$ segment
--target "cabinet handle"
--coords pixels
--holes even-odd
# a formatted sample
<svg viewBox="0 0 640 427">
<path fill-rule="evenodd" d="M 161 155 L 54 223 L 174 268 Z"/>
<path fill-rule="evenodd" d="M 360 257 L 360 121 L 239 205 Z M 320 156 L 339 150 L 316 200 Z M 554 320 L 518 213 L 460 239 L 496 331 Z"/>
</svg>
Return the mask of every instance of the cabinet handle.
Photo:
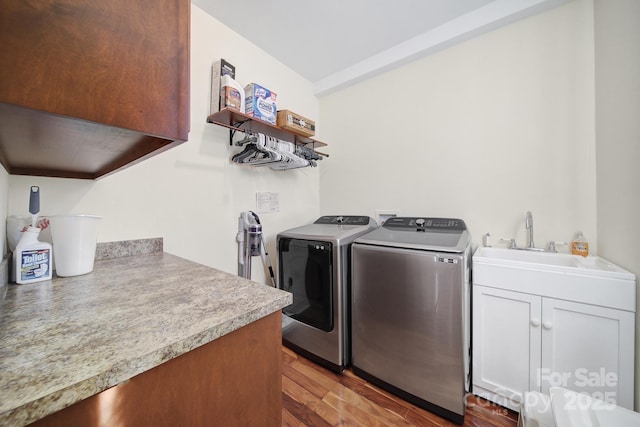
<svg viewBox="0 0 640 427">
<path fill-rule="evenodd" d="M 540 325 L 541 323 L 539 319 L 535 318 L 534 318 L 532 319 L 531 320 L 531 325 L 535 327 L 541 326 Z"/>
<path fill-rule="evenodd" d="M 547 330 L 551 329 L 552 327 L 552 323 L 548 321 L 544 322 L 543 323 L 543 328 Z"/>
</svg>

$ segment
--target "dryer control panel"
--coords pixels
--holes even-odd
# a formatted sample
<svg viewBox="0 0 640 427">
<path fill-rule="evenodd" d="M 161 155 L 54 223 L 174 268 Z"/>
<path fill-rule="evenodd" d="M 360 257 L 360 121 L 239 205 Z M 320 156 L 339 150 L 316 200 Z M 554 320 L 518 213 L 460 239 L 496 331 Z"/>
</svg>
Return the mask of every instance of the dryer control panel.
<svg viewBox="0 0 640 427">
<path fill-rule="evenodd" d="M 439 231 L 446 232 L 461 232 L 467 229 L 463 220 L 459 219 L 447 218 L 412 217 L 394 217 L 389 219 L 382 225 L 386 228 L 407 229 L 414 229 L 417 231 L 424 231 L 435 232 Z"/>
<path fill-rule="evenodd" d="M 367 216 L 332 215 L 333 216 L 323 216 L 318 219 L 313 223 L 318 224 L 322 224 L 345 225 L 369 225 L 371 218 Z"/>
</svg>

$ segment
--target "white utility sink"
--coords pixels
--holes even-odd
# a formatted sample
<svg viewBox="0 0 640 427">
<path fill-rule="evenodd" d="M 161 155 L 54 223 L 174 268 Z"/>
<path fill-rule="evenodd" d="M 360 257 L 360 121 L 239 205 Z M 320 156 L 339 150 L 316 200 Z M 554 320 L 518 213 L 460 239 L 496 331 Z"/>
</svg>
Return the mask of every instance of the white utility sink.
<svg viewBox="0 0 640 427">
<path fill-rule="evenodd" d="M 596 275 L 607 277 L 629 278 L 634 279 L 633 274 L 598 256 L 590 256 L 584 257 L 577 255 L 516 249 L 512 249 L 485 247 L 479 247 L 474 254 L 474 258 L 486 263 L 494 263 L 506 266 L 524 266 L 526 264 L 532 267 L 537 266 L 540 268 L 549 269 L 555 271 L 564 271 L 570 273 L 577 273 L 576 269 L 582 270 L 581 274 Z"/>
<path fill-rule="evenodd" d="M 473 283 L 498 288 L 564 299 L 631 311 L 635 311 L 635 275 L 598 256 L 583 257 L 569 254 L 487 247 L 478 247 L 473 256 Z"/>
</svg>

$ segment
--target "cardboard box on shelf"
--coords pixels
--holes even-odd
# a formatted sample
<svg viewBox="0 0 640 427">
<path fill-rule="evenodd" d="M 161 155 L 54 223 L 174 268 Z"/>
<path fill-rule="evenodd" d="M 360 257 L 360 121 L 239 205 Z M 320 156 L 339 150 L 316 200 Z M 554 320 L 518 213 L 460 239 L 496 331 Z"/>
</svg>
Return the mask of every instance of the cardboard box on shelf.
<svg viewBox="0 0 640 427">
<path fill-rule="evenodd" d="M 301 135 L 310 137 L 315 135 L 315 122 L 312 120 L 304 117 L 289 110 L 281 110 L 277 112 L 277 126 Z"/>
<path fill-rule="evenodd" d="M 256 83 L 251 83 L 246 85 L 244 90 L 245 94 L 245 113 L 254 117 L 275 125 L 277 108 L 276 101 L 277 94 L 274 92 Z"/>
<path fill-rule="evenodd" d="M 213 63 L 212 68 L 212 86 L 210 108 L 210 114 L 213 114 L 221 110 L 220 109 L 225 107 L 225 98 L 222 96 L 226 94 L 221 90 L 223 76 L 228 75 L 231 79 L 235 79 L 235 67 L 224 59 L 221 59 Z"/>
</svg>

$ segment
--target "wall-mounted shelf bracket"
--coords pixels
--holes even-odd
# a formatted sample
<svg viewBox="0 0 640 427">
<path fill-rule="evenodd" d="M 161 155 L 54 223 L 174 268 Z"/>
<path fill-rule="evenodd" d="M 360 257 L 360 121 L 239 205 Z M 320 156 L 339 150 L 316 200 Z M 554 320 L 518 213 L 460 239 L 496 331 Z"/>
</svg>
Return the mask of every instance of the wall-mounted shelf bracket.
<svg viewBox="0 0 640 427">
<path fill-rule="evenodd" d="M 237 131 L 246 132 L 251 132 L 251 126 L 252 120 L 250 119 L 246 119 L 235 122 L 232 123 L 230 128 L 229 129 L 229 145 L 232 146 L 233 144 L 233 139 Z M 250 123 L 248 129 L 245 129 L 241 127 L 246 123 Z"/>
</svg>

